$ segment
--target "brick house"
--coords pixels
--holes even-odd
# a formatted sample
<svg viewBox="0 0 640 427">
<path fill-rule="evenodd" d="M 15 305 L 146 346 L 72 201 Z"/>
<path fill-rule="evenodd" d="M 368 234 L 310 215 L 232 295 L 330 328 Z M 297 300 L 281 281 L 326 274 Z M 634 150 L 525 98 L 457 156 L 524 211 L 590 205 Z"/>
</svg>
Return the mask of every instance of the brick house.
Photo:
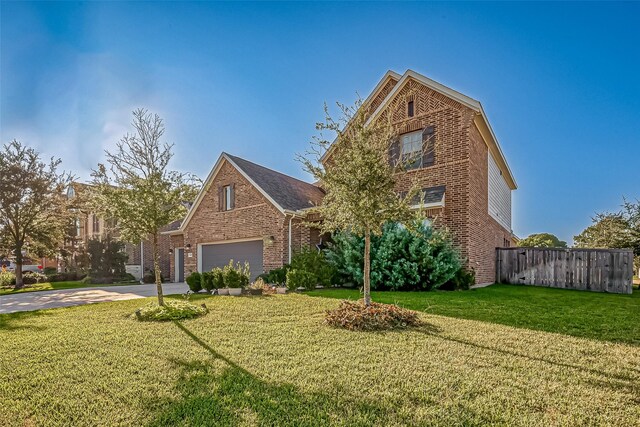
<svg viewBox="0 0 640 427">
<path fill-rule="evenodd" d="M 79 204 L 76 208 L 76 216 L 68 240 L 65 244 L 65 248 L 71 255 L 72 260 L 86 248 L 87 242 L 91 239 L 102 239 L 109 233 L 117 237 L 117 226 L 101 217 L 90 210 L 82 196 L 88 184 L 72 182 L 67 190 L 67 197 L 72 198 L 78 197 Z M 126 267 L 127 272 L 132 274 L 136 279 L 140 279 L 144 273 L 153 270 L 153 258 L 151 240 L 148 239 L 136 244 L 125 242 L 124 250 L 128 256 Z M 160 258 L 160 268 L 164 277 L 169 278 L 170 259 L 170 239 L 167 235 L 161 234 L 158 241 Z M 173 230 L 179 226 L 180 220 L 165 227 L 163 231 Z"/>
<path fill-rule="evenodd" d="M 491 283 L 495 277 L 495 247 L 511 246 L 514 237 L 511 228 L 511 191 L 518 188 L 482 107 L 479 102 L 408 69 L 403 75 L 390 71 L 386 73 L 364 103 L 374 121 L 390 114 L 399 135 L 389 156 L 403 156 L 422 149 L 425 144 L 432 144 L 433 150 L 428 150 L 407 171 L 397 175 L 397 189 L 400 194 L 417 181 L 423 190 L 425 215 L 451 231 L 454 241 L 471 268 L 475 270 L 477 283 Z M 240 158 L 223 153 L 209 175 L 202 190 L 181 226 L 170 233 L 172 251 L 171 272 L 178 271 L 178 276 L 172 273 L 172 279 L 181 281 L 191 271 L 206 271 L 212 267 L 226 264 L 230 258 L 250 262 L 253 277 L 288 262 L 292 252 L 302 247 L 319 243 L 319 231 L 299 225 L 305 218 L 305 209 L 321 202 L 324 193 L 320 188 Z M 323 159 L 330 159 L 331 151 Z"/>
<path fill-rule="evenodd" d="M 171 276 L 174 281 L 182 281 L 186 275 L 194 271 L 208 271 L 212 268 L 226 265 L 230 259 L 249 262 L 252 277 L 274 268 L 280 267 L 291 259 L 291 254 L 302 247 L 318 243 L 320 238 L 318 230 L 300 225 L 306 216 L 304 210 L 320 203 L 324 194 L 318 187 L 227 153 L 222 153 L 205 182 L 191 209 L 178 229 L 165 233 L 171 236 Z"/>
</svg>

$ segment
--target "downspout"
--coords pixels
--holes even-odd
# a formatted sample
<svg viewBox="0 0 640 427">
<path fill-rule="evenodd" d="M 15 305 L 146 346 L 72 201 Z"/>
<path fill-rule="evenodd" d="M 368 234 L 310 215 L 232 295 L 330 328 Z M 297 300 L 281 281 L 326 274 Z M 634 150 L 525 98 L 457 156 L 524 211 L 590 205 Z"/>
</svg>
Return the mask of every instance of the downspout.
<svg viewBox="0 0 640 427">
<path fill-rule="evenodd" d="M 285 215 L 291 215 L 289 219 L 288 234 L 288 263 L 290 263 L 292 259 L 292 220 L 296 217 L 303 218 L 306 214 L 302 211 L 284 210 Z"/>
<path fill-rule="evenodd" d="M 290 265 L 292 258 L 292 221 L 294 216 L 292 214 L 289 220 L 288 235 L 288 262 Z"/>
<path fill-rule="evenodd" d="M 141 239 L 140 246 L 140 262 L 141 272 L 141 276 L 140 280 L 143 281 L 144 279 L 144 247 L 143 242 Z"/>
</svg>

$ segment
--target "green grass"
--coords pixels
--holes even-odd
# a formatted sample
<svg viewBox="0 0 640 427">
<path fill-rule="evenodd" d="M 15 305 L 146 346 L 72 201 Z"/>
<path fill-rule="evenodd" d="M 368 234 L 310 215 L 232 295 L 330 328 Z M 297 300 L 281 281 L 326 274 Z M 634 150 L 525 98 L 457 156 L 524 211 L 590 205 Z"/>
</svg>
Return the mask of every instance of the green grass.
<svg viewBox="0 0 640 427">
<path fill-rule="evenodd" d="M 59 282 L 44 282 L 36 284 L 28 285 L 20 289 L 8 288 L 0 288 L 0 295 L 6 295 L 27 292 L 32 292 L 56 290 L 93 287 L 115 286 L 128 285 L 133 285 L 138 284 L 137 282 L 131 283 L 98 284 L 87 284 L 80 281 L 63 281 Z"/>
<path fill-rule="evenodd" d="M 577 425 L 636 425 L 640 416 L 640 352 L 638 346 L 579 338 L 483 322 L 421 313 L 425 325 L 417 329 L 379 333 L 348 332 L 323 325 L 324 312 L 339 305 L 336 299 L 293 294 L 259 297 L 196 297 L 210 308 L 209 315 L 181 322 L 137 322 L 131 314 L 146 301 L 136 300 L 5 315 L 0 315 L 0 425 L 5 426 L 113 426 L 311 426 L 490 425 L 523 426 Z M 461 292 L 456 298 L 470 298 Z"/>
<path fill-rule="evenodd" d="M 478 320 L 522 328 L 565 334 L 581 337 L 640 345 L 640 292 L 636 289 L 632 295 L 609 294 L 538 287 L 510 285 L 495 285 L 484 288 L 457 292 L 438 291 L 434 292 L 372 292 L 373 301 L 388 303 L 395 303 L 403 307 L 434 314 L 473 320 Z M 310 292 L 311 295 L 333 298 L 350 299 L 360 299 L 359 290 L 339 289 L 327 289 Z"/>
</svg>

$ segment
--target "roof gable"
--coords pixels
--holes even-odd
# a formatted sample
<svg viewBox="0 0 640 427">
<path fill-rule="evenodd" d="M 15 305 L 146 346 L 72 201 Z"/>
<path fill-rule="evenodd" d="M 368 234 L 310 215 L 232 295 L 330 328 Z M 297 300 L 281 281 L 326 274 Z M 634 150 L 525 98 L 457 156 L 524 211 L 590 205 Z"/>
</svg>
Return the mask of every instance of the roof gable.
<svg viewBox="0 0 640 427">
<path fill-rule="evenodd" d="M 517 185 L 496 137 L 480 102 L 431 79 L 412 70 L 407 70 L 377 108 L 371 115 L 366 124 L 373 122 L 383 111 L 386 107 L 396 96 L 410 81 L 414 80 L 439 93 L 469 108 L 477 113 L 476 119 L 474 121 L 486 143 L 501 169 L 510 188 L 516 189 Z"/>
<path fill-rule="evenodd" d="M 225 161 L 234 168 L 259 192 L 277 209 L 282 213 L 293 213 L 310 208 L 320 203 L 324 195 L 324 191 L 316 186 L 249 161 L 223 152 L 210 172 L 192 206 L 180 227 L 174 234 L 180 234 L 186 227 L 206 195 Z"/>
</svg>

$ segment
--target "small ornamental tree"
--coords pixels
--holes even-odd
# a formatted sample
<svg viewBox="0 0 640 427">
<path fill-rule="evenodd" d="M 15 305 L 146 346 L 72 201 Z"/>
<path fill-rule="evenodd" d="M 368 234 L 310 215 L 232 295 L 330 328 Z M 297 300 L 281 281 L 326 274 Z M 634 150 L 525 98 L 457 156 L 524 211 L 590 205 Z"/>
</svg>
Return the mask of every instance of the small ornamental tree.
<svg viewBox="0 0 640 427">
<path fill-rule="evenodd" d="M 69 220 L 68 200 L 65 195 L 65 190 L 72 177 L 57 170 L 62 160 L 53 158 L 46 162 L 41 159 L 39 153 L 15 140 L 5 145 L 0 157 L 0 247 L 14 255 L 16 264 L 16 288 L 21 288 L 23 284 L 22 270 L 24 254 L 28 253 L 38 256 L 50 256 L 55 255 L 63 241 Z"/>
<path fill-rule="evenodd" d="M 366 106 L 359 100 L 352 106 L 338 105 L 342 114 L 339 119 L 333 119 L 325 104 L 325 121 L 316 125 L 319 135 L 313 139 L 310 150 L 304 156 L 298 156 L 305 169 L 319 181 L 326 193 L 321 205 L 312 209 L 321 215 L 323 221 L 319 224 L 323 232 L 347 231 L 364 238 L 363 293 L 365 306 L 371 305 L 371 236 L 381 234 L 383 225 L 388 222 L 409 222 L 415 215 L 409 203 L 418 193 L 416 184 L 402 196 L 395 191 L 395 174 L 402 171 L 404 165 L 413 163 L 416 158 L 408 158 L 398 155 L 397 133 L 391 122 L 393 104 L 386 114 L 374 120 Z M 335 133 L 336 138 L 326 139 L 323 132 Z"/>
<path fill-rule="evenodd" d="M 136 133 L 126 135 L 118 142 L 115 153 L 106 152 L 108 166 L 102 164 L 92 173 L 94 185 L 91 189 L 91 202 L 102 217 L 116 219 L 120 240 L 136 243 L 148 238 L 151 240 L 156 285 L 159 305 L 164 305 L 162 290 L 158 246 L 159 231 L 164 226 L 183 217 L 186 213 L 185 203 L 193 201 L 197 193 L 199 181 L 193 175 L 167 170 L 172 156 L 172 145 L 161 142 L 165 129 L 163 121 L 157 114 L 152 114 L 144 109 L 138 109 L 133 112 L 134 119 L 132 123 Z"/>
</svg>

